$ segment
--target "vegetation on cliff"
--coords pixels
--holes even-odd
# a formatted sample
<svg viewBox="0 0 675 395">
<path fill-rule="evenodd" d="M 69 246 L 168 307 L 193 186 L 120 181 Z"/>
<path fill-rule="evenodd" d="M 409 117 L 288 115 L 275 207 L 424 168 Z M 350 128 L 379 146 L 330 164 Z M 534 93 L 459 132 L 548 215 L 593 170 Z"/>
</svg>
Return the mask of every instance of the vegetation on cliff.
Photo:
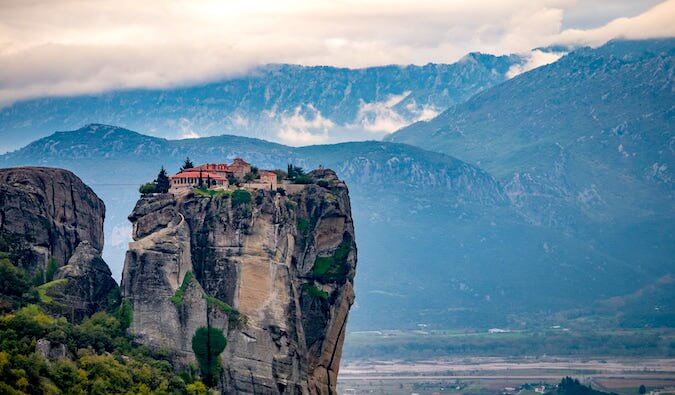
<svg viewBox="0 0 675 395">
<path fill-rule="evenodd" d="M 168 355 L 160 350 L 153 350 L 136 344 L 133 337 L 125 333 L 132 320 L 131 303 L 127 300 L 110 307 L 109 311 L 100 311 L 76 324 L 54 314 L 51 308 L 57 295 L 52 294 L 59 284 L 69 280 L 59 279 L 46 283 L 34 282 L 25 269 L 14 263 L 28 259 L 29 250 L 22 250 L 16 239 L 9 243 L 6 236 L 0 244 L 0 329 L 0 394 L 27 394 L 32 393 L 65 394 L 188 393 L 206 393 L 206 386 L 189 375 L 177 375 Z"/>
<path fill-rule="evenodd" d="M 327 282 L 343 280 L 348 270 L 346 263 L 352 245 L 350 236 L 346 234 L 343 240 L 335 251 L 332 256 L 318 256 L 315 261 L 312 271 L 314 277 L 320 281 Z"/>
<path fill-rule="evenodd" d="M 202 327 L 198 329 L 192 339 L 192 347 L 199 365 L 204 382 L 209 386 L 213 386 L 217 384 L 217 380 L 220 374 L 221 366 L 219 357 L 227 345 L 227 341 L 221 329 L 214 328 L 210 327 Z"/>
</svg>

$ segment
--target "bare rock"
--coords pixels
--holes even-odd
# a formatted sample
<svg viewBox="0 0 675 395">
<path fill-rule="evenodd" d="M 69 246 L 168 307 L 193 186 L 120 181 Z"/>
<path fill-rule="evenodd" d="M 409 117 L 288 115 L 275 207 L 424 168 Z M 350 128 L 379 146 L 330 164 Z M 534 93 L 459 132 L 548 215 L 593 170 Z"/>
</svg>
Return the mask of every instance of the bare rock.
<svg viewBox="0 0 675 395">
<path fill-rule="evenodd" d="M 36 344 L 35 349 L 36 353 L 48 360 L 55 360 L 63 358 L 70 358 L 67 348 L 64 344 L 52 342 L 46 339 L 39 339 Z"/>
<path fill-rule="evenodd" d="M 96 249 L 101 251 L 103 247 L 103 223 L 105 215 L 105 207 L 103 201 L 73 173 L 62 169 L 35 167 L 22 167 L 19 168 L 0 169 L 0 232 L 19 234 L 26 238 L 39 258 L 35 263 L 43 268 L 50 258 L 55 260 L 59 266 L 65 265 L 73 254 L 81 241 L 88 241 Z"/>
</svg>

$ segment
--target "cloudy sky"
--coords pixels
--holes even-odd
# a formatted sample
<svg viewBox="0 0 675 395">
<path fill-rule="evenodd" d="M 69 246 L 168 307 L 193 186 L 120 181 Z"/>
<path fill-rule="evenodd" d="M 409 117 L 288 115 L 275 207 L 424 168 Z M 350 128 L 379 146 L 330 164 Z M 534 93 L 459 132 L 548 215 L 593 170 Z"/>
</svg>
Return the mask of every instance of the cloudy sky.
<svg viewBox="0 0 675 395">
<path fill-rule="evenodd" d="M 0 0 L 0 106 L 29 97 L 95 92 L 128 87 L 161 87 L 207 80 L 240 73 L 257 64 L 282 62 L 312 65 L 321 64 L 354 67 L 388 64 L 424 64 L 428 62 L 453 62 L 471 50 L 497 54 L 526 52 L 535 47 L 558 43 L 598 45 L 614 37 L 640 38 L 675 35 L 675 0 L 434 0 L 258 0 L 254 1 L 134 0 L 99 1 L 55 0 Z M 533 58 L 531 66 L 552 60 Z"/>
</svg>

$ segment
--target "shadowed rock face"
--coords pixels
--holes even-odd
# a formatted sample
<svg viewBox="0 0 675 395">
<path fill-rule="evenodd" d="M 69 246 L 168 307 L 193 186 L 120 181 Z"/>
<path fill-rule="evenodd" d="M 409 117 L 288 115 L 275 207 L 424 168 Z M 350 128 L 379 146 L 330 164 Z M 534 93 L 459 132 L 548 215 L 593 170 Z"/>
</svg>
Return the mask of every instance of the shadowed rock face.
<svg viewBox="0 0 675 395">
<path fill-rule="evenodd" d="M 63 314 L 70 317 L 74 321 L 78 321 L 85 317 L 106 309 L 112 303 L 116 302 L 119 295 L 116 283 L 112 277 L 111 271 L 101 257 L 100 252 L 93 247 L 88 241 L 83 241 L 78 246 L 66 265 L 58 269 L 54 278 L 58 280 L 68 280 L 53 287 L 54 298 L 61 307 Z"/>
<path fill-rule="evenodd" d="M 19 237 L 28 247 L 30 257 L 19 262 L 27 271 L 43 275 L 42 282 L 50 281 L 44 292 L 52 299 L 45 305 L 52 313 L 64 316 L 72 321 L 76 321 L 106 308 L 118 298 L 119 292 L 110 270 L 101 257 L 101 250 L 103 246 L 103 227 L 105 208 L 103 201 L 75 175 L 69 171 L 55 168 L 25 167 L 21 168 L 0 169 L 0 234 L 4 236 Z"/>
<path fill-rule="evenodd" d="M 347 186 L 331 170 L 317 170 L 311 173 L 317 182 L 287 196 L 271 191 L 251 191 L 250 203 L 235 196 L 202 197 L 191 193 L 176 196 L 168 194 L 141 197 L 129 219 L 134 223 L 134 239 L 127 253 L 122 282 L 123 294 L 133 305 L 133 321 L 130 329 L 145 344 L 171 351 L 181 364 L 197 364 L 191 341 L 198 327 L 209 327 L 222 330 L 228 343 L 219 359 L 223 368 L 219 380 L 220 389 L 226 393 L 332 393 L 335 388 L 348 311 L 354 300 L 353 285 L 356 263 L 356 248 Z"/>
<path fill-rule="evenodd" d="M 88 241 L 96 250 L 101 251 L 103 247 L 103 225 L 105 214 L 105 207 L 103 201 L 73 173 L 63 169 L 32 167 L 0 169 L 0 231 L 22 235 L 26 238 L 37 254 L 42 258 L 42 265 L 50 258 L 55 259 L 59 266 L 65 265 L 73 254 L 81 241 Z"/>
</svg>

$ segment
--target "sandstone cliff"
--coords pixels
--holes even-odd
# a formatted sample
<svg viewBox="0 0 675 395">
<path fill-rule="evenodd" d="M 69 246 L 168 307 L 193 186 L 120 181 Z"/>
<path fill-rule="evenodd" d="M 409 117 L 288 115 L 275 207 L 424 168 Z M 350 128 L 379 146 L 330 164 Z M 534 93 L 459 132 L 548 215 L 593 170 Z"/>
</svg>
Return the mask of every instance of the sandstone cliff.
<svg viewBox="0 0 675 395">
<path fill-rule="evenodd" d="M 212 384 L 219 386 L 224 393 L 334 393 L 348 311 L 354 300 L 353 285 L 356 263 L 356 249 L 348 190 L 332 171 L 322 169 L 310 173 L 316 182 L 289 194 L 260 190 L 247 192 L 240 190 L 231 194 L 217 193 L 212 196 L 190 192 L 180 195 L 164 194 L 142 197 L 129 217 L 134 227 L 134 239 L 127 253 L 122 282 L 123 296 L 133 307 L 133 318 L 130 330 L 145 344 L 170 351 L 179 364 L 199 366 L 202 376 L 213 373 Z"/>
<path fill-rule="evenodd" d="M 26 251 L 16 263 L 33 276 L 37 284 L 44 283 L 40 289 L 46 296 L 47 306 L 53 313 L 65 316 L 75 321 L 107 307 L 119 291 L 108 267 L 101 257 L 105 208 L 103 201 L 72 172 L 57 168 L 24 167 L 18 168 L 0 169 L 0 239 L 6 244 L 26 245 Z"/>
</svg>

